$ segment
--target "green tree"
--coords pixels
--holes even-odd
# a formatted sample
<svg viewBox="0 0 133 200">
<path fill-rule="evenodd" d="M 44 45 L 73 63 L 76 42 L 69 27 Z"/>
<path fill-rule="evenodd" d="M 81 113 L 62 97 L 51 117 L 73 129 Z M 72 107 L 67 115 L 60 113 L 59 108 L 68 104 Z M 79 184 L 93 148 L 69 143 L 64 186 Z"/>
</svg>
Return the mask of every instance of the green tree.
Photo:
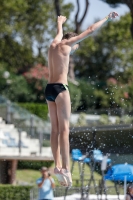
<svg viewBox="0 0 133 200">
<path fill-rule="evenodd" d="M 23 75 L 27 81 L 27 82 L 30 86 L 32 88 L 33 94 L 37 95 L 36 96 L 35 102 L 43 102 L 45 101 L 44 90 L 44 89 L 46 86 L 49 74 L 48 76 L 48 69 L 47 67 L 40 64 L 36 64 L 38 65 L 33 66 L 29 71 L 23 74 Z"/>
<path fill-rule="evenodd" d="M 6 97 L 12 101 L 17 102 L 24 102 L 35 101 L 36 97 L 36 95 L 35 95 L 30 87 L 24 77 L 20 75 L 18 76 L 14 75 L 10 75 L 10 77 L 9 79 L 5 79 L 2 77 L 0 77 L 1 79 L 0 84 L 1 82 L 0 92 L 2 95 Z"/>
<path fill-rule="evenodd" d="M 132 20 L 131 25 L 129 25 L 128 29 L 130 27 L 132 37 L 133 39 L 133 0 L 100 0 L 106 2 L 107 3 L 112 7 L 117 7 L 121 4 L 124 4 L 128 6 L 130 10 L 131 18 Z"/>
<path fill-rule="evenodd" d="M 16 73 L 20 72 L 18 73 L 28 70 L 28 68 L 32 66 L 32 65 L 35 61 L 35 59 L 33 55 L 32 48 L 30 48 L 26 46 L 22 45 L 16 41 L 12 39 L 12 37 L 8 35 L 4 35 L 0 40 L 0 47 L 1 45 L 0 52 L 0 62 L 8 63 L 7 64 L 7 69 L 12 72 Z"/>
<path fill-rule="evenodd" d="M 119 21 L 110 22 L 107 24 L 99 31 L 81 43 L 81 47 L 78 51 L 75 57 L 76 67 L 76 71 L 77 77 L 89 79 L 93 83 L 95 88 L 94 93 L 94 104 L 93 104 L 95 108 L 122 107 L 128 108 L 132 106 L 132 95 L 133 67 L 132 69 L 133 63 L 133 43 L 130 32 L 129 27 L 131 20 L 130 16 L 131 15 L 127 14 L 121 17 Z M 107 81 L 112 77 L 116 80 L 116 84 Z"/>
<path fill-rule="evenodd" d="M 126 71 L 130 72 L 129 71 L 133 65 L 133 58 L 132 60 L 133 54 L 133 43 L 129 29 L 128 29 L 131 19 L 129 14 L 126 15 L 121 17 L 119 21 L 110 22 L 108 23 L 99 31 L 92 36 L 88 38 L 81 43 L 81 47 L 77 52 L 76 57 L 75 55 L 76 71 L 77 77 L 81 77 L 80 78 L 84 77 L 92 79 L 93 82 L 99 81 L 104 83 L 109 77 L 113 76 L 117 78 L 118 80 L 120 74 L 124 74 L 122 73 Z"/>
<path fill-rule="evenodd" d="M 78 106 L 79 108 L 81 97 L 81 91 L 79 87 L 70 82 L 69 83 L 69 89 L 70 93 L 71 101 L 72 112 L 77 111 Z"/>
<path fill-rule="evenodd" d="M 87 126 L 86 114 L 83 112 L 81 113 L 80 113 L 77 121 L 76 126 Z"/>
<path fill-rule="evenodd" d="M 115 108 L 122 107 L 127 108 L 129 105 L 129 100 L 125 95 L 125 94 L 127 91 L 127 87 L 125 85 L 121 85 L 120 83 L 115 84 L 111 84 L 109 81 L 108 83 L 106 83 L 104 87 L 100 89 L 97 88 L 94 92 L 94 93 L 96 100 L 96 108 Z"/>
<path fill-rule="evenodd" d="M 95 94 L 94 92 L 96 88 L 95 87 L 93 84 L 93 82 L 91 83 L 92 82 L 85 79 L 80 79 L 79 81 L 78 79 L 79 85 L 80 86 L 78 86 L 81 92 L 81 96 L 80 105 L 78 108 L 78 110 L 83 110 L 84 112 L 89 109 L 91 108 L 91 109 L 95 108 L 95 100 L 96 102 Z"/>
<path fill-rule="evenodd" d="M 46 63 L 45 55 L 46 49 L 47 51 L 47 46 L 50 40 L 56 32 L 55 26 L 56 22 L 56 15 L 50 15 L 53 11 L 53 1 L 51 0 L 48 1 L 44 0 L 29 0 L 25 1 L 21 0 L 14 0 L 10 1 L 6 0 L 1 2 L 0 13 L 0 28 L 1 26 L 0 35 L 1 35 L 0 40 L 0 47 L 1 45 L 0 54 L 0 61 L 8 63 L 8 69 L 17 73 L 22 73 L 32 67 L 34 62 L 40 62 L 44 64 Z M 69 14 L 70 3 L 68 7 L 62 0 L 60 5 L 65 6 L 65 15 L 66 13 L 68 18 L 70 13 Z M 35 54 L 32 50 L 36 49 Z"/>
</svg>

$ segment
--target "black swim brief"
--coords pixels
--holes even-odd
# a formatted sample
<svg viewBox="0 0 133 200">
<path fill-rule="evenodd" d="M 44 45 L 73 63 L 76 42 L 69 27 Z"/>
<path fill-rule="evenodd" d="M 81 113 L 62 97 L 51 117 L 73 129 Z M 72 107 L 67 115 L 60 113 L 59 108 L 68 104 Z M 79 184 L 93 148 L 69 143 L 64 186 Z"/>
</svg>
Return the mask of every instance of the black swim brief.
<svg viewBox="0 0 133 200">
<path fill-rule="evenodd" d="M 62 91 L 68 90 L 68 85 L 60 83 L 51 83 L 47 84 L 47 85 L 45 89 L 45 96 L 46 100 L 51 101 L 55 101 L 55 100 L 59 93 L 64 92 Z"/>
</svg>

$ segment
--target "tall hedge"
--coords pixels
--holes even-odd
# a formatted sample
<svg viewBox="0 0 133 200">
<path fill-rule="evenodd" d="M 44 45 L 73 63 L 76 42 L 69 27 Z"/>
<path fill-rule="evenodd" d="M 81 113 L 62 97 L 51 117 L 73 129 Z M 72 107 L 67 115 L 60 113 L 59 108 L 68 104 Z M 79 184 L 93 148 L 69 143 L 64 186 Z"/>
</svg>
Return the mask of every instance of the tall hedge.
<svg viewBox="0 0 133 200">
<path fill-rule="evenodd" d="M 20 186 L 4 185 L 0 185 L 0 200 L 30 200 L 30 191 L 32 187 L 30 186 Z"/>
<path fill-rule="evenodd" d="M 70 82 L 69 83 L 69 88 L 71 100 L 72 113 L 73 112 L 77 111 L 78 106 L 80 105 L 81 95 L 81 91 L 79 87 L 80 86 L 75 85 Z"/>
<path fill-rule="evenodd" d="M 84 111 L 90 109 L 95 108 L 95 106 L 96 98 L 94 94 L 95 88 L 95 86 L 88 82 L 88 80 L 81 79 L 77 81 L 79 82 L 79 88 L 81 92 L 81 98 L 80 105 L 78 109 Z"/>
<path fill-rule="evenodd" d="M 19 107 L 20 106 L 24 108 L 30 112 L 45 120 L 47 120 L 48 114 L 48 108 L 47 104 L 35 103 L 19 103 Z"/>
<path fill-rule="evenodd" d="M 18 164 L 18 169 L 29 169 L 40 170 L 42 166 L 44 166 L 48 168 L 51 167 L 52 163 L 53 165 L 53 161 L 19 161 Z"/>
</svg>

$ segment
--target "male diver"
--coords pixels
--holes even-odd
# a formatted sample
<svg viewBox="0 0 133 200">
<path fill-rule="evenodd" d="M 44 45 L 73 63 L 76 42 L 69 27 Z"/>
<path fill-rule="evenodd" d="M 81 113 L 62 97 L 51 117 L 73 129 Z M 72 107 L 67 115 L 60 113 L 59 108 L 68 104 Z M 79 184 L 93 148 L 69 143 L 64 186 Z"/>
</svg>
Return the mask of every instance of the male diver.
<svg viewBox="0 0 133 200">
<path fill-rule="evenodd" d="M 62 26 L 66 20 L 66 16 L 59 16 L 57 22 L 57 34 L 49 47 L 48 56 L 49 79 L 45 91 L 45 97 L 47 101 L 50 116 L 51 126 L 51 147 L 55 163 L 55 167 L 54 172 L 58 179 L 58 180 L 62 186 L 71 187 L 72 185 L 72 179 L 70 171 L 69 156 L 70 151 L 69 150 L 69 122 L 71 110 L 71 103 L 70 98 L 67 78 L 69 63 L 69 57 L 71 53 L 78 49 L 79 45 L 78 43 L 86 38 L 96 30 L 101 27 L 104 23 L 117 17 L 119 15 L 115 12 L 111 12 L 108 16 L 101 20 L 93 24 L 80 34 L 78 35 L 75 33 L 66 33 L 63 37 L 63 31 Z"/>
</svg>

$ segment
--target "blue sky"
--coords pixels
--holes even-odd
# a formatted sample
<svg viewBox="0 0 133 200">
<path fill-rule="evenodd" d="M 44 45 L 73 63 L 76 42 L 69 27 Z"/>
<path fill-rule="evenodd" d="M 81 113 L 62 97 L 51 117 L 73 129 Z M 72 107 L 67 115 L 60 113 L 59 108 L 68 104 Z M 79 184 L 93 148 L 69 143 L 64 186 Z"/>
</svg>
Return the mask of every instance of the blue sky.
<svg viewBox="0 0 133 200">
<path fill-rule="evenodd" d="M 120 6 L 116 8 L 113 8 L 111 7 L 107 4 L 99 0 L 89 0 L 90 3 L 88 12 L 86 17 L 83 23 L 82 28 L 83 29 L 85 29 L 94 22 L 94 20 L 99 18 L 100 19 L 104 18 L 106 16 L 111 12 L 114 11 L 118 13 L 120 17 L 122 15 L 123 15 L 128 12 L 129 12 L 129 8 L 125 5 L 120 4 Z M 76 10 L 76 0 L 65 0 L 66 3 L 69 2 L 73 3 L 75 6 L 75 8 L 72 14 L 71 13 L 71 18 L 75 16 Z M 81 15 L 84 9 L 85 4 L 85 0 L 80 0 L 81 13 L 80 13 Z"/>
</svg>

